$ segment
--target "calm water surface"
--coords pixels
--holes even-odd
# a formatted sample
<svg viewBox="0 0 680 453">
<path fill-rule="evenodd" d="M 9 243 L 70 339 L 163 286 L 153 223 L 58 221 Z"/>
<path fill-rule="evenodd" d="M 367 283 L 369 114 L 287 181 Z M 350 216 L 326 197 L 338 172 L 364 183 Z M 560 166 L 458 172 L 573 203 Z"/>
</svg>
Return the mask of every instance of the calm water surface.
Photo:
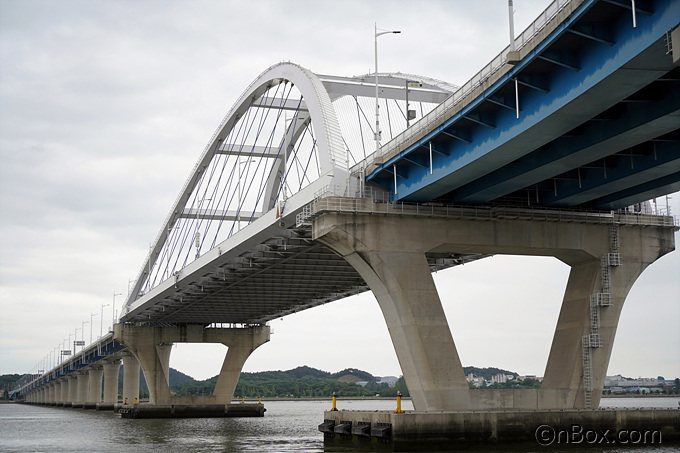
<svg viewBox="0 0 680 453">
<path fill-rule="evenodd" d="M 265 401 L 267 411 L 264 418 L 251 418 L 128 420 L 110 412 L 9 404 L 0 404 L 0 452 L 81 452 L 118 453 L 122 451 L 171 453 L 182 452 L 324 452 L 323 436 L 316 428 L 323 418 L 323 411 L 330 409 L 330 402 L 320 401 Z M 660 398 L 614 399 L 602 399 L 602 407 L 678 407 L 679 398 Z M 339 400 L 338 408 L 348 410 L 394 410 L 394 401 L 375 400 L 347 401 Z M 607 449 L 608 452 L 676 452 L 680 446 L 661 446 Z M 594 452 L 603 450 L 578 448 L 578 452 Z M 411 401 L 404 401 L 404 410 L 412 409 Z M 513 451 L 499 447 L 489 451 Z M 537 446 L 534 451 L 548 451 Z M 526 447 L 516 451 L 526 451 Z"/>
</svg>

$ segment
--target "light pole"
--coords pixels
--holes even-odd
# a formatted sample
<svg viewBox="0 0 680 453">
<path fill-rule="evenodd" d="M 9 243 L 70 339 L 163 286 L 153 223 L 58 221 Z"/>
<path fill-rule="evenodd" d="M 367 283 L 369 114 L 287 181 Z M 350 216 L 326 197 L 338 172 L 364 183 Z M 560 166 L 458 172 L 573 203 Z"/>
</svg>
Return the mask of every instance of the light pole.
<svg viewBox="0 0 680 453">
<path fill-rule="evenodd" d="M 115 310 L 115 302 L 116 296 L 121 295 L 123 294 L 121 293 L 115 293 L 115 291 L 114 290 L 113 297 L 112 316 L 112 329 L 113 331 L 113 326 L 116 322 L 116 318 L 117 318 Z"/>
<path fill-rule="evenodd" d="M 91 317 L 90 324 L 91 327 L 90 332 L 90 344 L 92 344 L 92 335 L 93 317 L 98 315 L 95 313 L 91 313 Z"/>
<path fill-rule="evenodd" d="M 67 350 L 65 351 L 69 353 L 65 355 L 73 356 L 73 350 Z M 71 334 L 69 334 L 68 343 L 67 341 L 67 346 L 70 346 L 71 344 Z M 71 369 L 71 363 L 69 363 L 69 365 L 68 369 Z"/>
<path fill-rule="evenodd" d="M 108 304 L 102 304 L 101 314 L 100 323 L 100 340 L 103 336 L 103 313 L 104 307 L 108 307 L 110 305 Z"/>
<path fill-rule="evenodd" d="M 418 81 L 410 80 L 405 80 L 405 91 L 406 113 L 406 120 L 407 128 L 410 127 L 410 120 L 415 119 L 415 110 L 410 110 L 409 107 L 409 98 L 408 100 L 409 87 L 422 87 L 422 83 Z"/>
<path fill-rule="evenodd" d="M 82 329 L 78 328 L 75 328 L 74 334 L 73 351 L 73 355 L 75 359 L 76 352 L 77 340 L 77 331 Z"/>
<path fill-rule="evenodd" d="M 85 342 L 84 341 L 84 324 L 89 323 L 91 322 L 89 321 L 84 321 L 82 322 L 81 335 L 81 339 L 82 343 L 81 352 L 83 348 L 84 349 Z"/>
<path fill-rule="evenodd" d="M 396 30 L 388 31 L 384 31 L 378 32 L 377 23 L 375 23 L 374 44 L 375 68 L 375 100 L 376 104 L 375 113 L 376 121 L 375 134 L 375 143 L 376 157 L 378 156 L 379 144 L 381 136 L 379 124 L 379 97 L 378 74 L 378 55 L 377 38 L 382 35 L 391 33 L 396 34 L 402 33 Z"/>
</svg>

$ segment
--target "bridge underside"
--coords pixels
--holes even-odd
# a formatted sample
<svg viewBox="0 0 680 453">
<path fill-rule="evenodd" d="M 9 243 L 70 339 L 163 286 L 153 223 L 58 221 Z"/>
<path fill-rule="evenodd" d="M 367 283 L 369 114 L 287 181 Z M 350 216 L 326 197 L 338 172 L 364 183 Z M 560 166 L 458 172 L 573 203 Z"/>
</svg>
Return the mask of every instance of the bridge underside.
<svg viewBox="0 0 680 453">
<path fill-rule="evenodd" d="M 469 102 L 456 110 L 442 125 L 398 153 L 388 156 L 367 178 L 392 191 L 394 199 L 406 201 L 439 201 L 458 204 L 481 204 L 501 201 L 543 206 L 617 209 L 680 190 L 680 68 L 676 67 L 669 52 L 671 29 L 677 27 L 680 11 L 677 2 L 658 1 L 638 2 L 636 29 L 632 26 L 630 2 L 585 1 L 568 19 L 546 27 L 546 40 L 520 50 L 520 61 L 514 66 L 507 64 L 495 75 L 468 95 Z"/>
<path fill-rule="evenodd" d="M 369 287 L 353 267 L 329 248 L 311 239 L 311 230 L 304 229 L 284 230 L 289 235 L 269 239 L 257 246 L 252 251 L 218 264 L 211 270 L 206 269 L 202 277 L 188 284 L 179 285 L 149 308 L 132 313 L 126 317 L 125 322 L 138 322 L 158 325 L 227 323 L 248 325 L 263 324 L 270 320 L 366 291 Z M 470 254 L 430 253 L 427 258 L 432 272 L 479 259 L 487 255 Z"/>
</svg>

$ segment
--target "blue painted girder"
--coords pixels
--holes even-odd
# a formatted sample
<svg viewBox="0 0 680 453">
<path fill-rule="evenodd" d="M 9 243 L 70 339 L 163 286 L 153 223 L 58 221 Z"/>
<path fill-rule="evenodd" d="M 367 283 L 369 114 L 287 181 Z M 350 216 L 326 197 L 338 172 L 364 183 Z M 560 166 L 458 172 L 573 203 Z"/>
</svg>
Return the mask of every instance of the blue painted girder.
<svg viewBox="0 0 680 453">
<path fill-rule="evenodd" d="M 586 1 L 564 22 L 513 69 L 457 114 L 411 147 L 373 171 L 367 179 L 384 186 L 394 192 L 393 165 L 397 166 L 397 199 L 407 201 L 429 201 L 446 195 L 451 202 L 482 203 L 544 181 L 603 156 L 614 154 L 629 146 L 636 145 L 678 127 L 677 98 L 658 103 L 654 107 L 633 105 L 631 109 L 640 109 L 641 113 L 630 111 L 598 132 L 595 126 L 587 125 L 588 133 L 569 142 L 568 133 L 635 93 L 673 69 L 671 58 L 666 54 L 665 32 L 678 24 L 680 16 L 680 1 L 660 0 L 653 3 L 653 15 L 638 15 L 638 28 L 632 29 L 630 15 L 620 15 L 613 23 L 602 24 L 578 23 L 599 1 Z M 520 92 L 520 119 L 508 108 L 500 108 L 481 123 L 479 113 L 485 102 L 512 107 L 513 102 L 502 89 L 513 83 L 515 76 L 526 89 Z M 550 47 L 567 32 L 580 36 L 590 33 L 595 37 L 574 53 L 556 51 Z M 554 70 L 541 73 L 531 70 L 531 66 L 542 55 L 553 64 Z M 601 192 L 590 188 L 590 200 L 612 195 L 614 187 L 610 184 Z M 429 170 L 429 154 L 424 163 L 421 155 L 433 142 L 433 175 Z M 666 177 L 674 172 L 665 170 Z M 545 199 L 546 204 L 556 200 Z M 675 165 L 672 159 L 666 164 Z"/>
<path fill-rule="evenodd" d="M 612 155 L 612 150 L 625 149 L 651 140 L 677 128 L 680 123 L 680 81 L 675 82 L 663 82 L 659 89 L 664 93 L 658 101 L 622 103 L 616 113 L 617 117 L 612 119 L 597 119 L 586 122 L 576 135 L 561 136 L 539 149 L 528 154 L 523 157 L 460 188 L 452 193 L 452 198 L 461 203 L 483 203 L 522 189 L 575 168 L 588 165 L 603 166 L 606 174 L 606 163 L 600 165 L 597 161 Z M 680 157 L 680 143 L 676 142 L 664 147 L 670 153 L 676 152 L 676 159 Z M 664 165 L 667 173 L 674 173 L 678 168 L 673 169 L 670 163 Z M 585 197 L 579 201 L 584 202 L 604 195 L 600 195 L 591 198 Z M 552 204 L 550 199 L 544 199 L 544 204 Z"/>
</svg>

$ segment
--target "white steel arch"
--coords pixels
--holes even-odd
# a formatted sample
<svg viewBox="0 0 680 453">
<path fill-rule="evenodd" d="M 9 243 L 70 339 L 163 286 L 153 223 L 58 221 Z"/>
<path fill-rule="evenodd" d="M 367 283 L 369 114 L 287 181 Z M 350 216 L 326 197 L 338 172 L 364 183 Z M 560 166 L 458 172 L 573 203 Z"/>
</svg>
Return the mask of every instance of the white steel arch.
<svg viewBox="0 0 680 453">
<path fill-rule="evenodd" d="M 146 286 L 150 286 L 149 279 L 173 228 L 179 219 L 194 216 L 199 219 L 242 221 L 255 218 L 271 209 L 278 208 L 269 204 L 278 198 L 276 187 L 280 184 L 286 184 L 286 162 L 302 132 L 311 123 L 314 127 L 315 135 L 313 140 L 318 168 L 318 177 L 330 178 L 334 181 L 345 181 L 348 171 L 348 159 L 339 124 L 331 99 L 319 78 L 309 70 L 292 63 L 279 63 L 265 70 L 249 85 L 226 115 L 207 145 L 184 185 L 153 244 L 126 302 L 127 307 L 136 300 Z M 277 162 L 267 178 L 265 201 L 261 212 L 202 212 L 200 203 L 195 209 L 186 207 L 194 190 L 216 155 L 236 155 L 241 152 L 225 150 L 225 142 L 241 119 L 251 108 L 267 106 L 272 109 L 296 110 L 296 101 L 274 104 L 278 100 L 266 97 L 270 89 L 282 84 L 294 86 L 304 100 L 297 101 L 297 115 L 291 121 L 291 131 L 286 134 L 278 145 L 270 147 L 252 146 L 244 156 L 274 157 L 273 153 L 278 150 Z M 240 160 L 236 160 L 238 177 L 241 177 Z M 197 231 L 197 250 L 200 237 Z M 241 181 L 237 188 L 241 192 Z"/>
</svg>

